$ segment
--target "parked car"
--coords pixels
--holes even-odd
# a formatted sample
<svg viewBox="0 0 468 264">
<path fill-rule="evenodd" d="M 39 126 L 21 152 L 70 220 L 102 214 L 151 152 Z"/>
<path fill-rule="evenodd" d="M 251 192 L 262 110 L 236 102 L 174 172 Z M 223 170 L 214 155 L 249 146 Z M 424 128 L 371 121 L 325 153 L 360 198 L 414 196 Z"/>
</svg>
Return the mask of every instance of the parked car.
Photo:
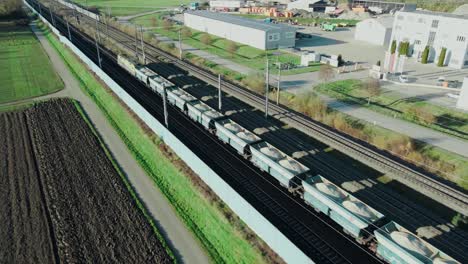
<svg viewBox="0 0 468 264">
<path fill-rule="evenodd" d="M 400 75 L 399 77 L 399 81 L 402 83 L 408 83 L 409 81 L 409 79 L 407 75 Z"/>
<path fill-rule="evenodd" d="M 448 87 L 453 88 L 458 88 L 460 86 L 460 82 L 456 80 L 451 80 L 453 81 L 448 81 Z"/>
</svg>

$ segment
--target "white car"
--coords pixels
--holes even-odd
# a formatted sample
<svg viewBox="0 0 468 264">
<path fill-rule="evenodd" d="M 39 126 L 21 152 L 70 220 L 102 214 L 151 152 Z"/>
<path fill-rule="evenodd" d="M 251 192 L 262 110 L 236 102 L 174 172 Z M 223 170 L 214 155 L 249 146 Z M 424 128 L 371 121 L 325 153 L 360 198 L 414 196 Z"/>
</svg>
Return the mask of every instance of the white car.
<svg viewBox="0 0 468 264">
<path fill-rule="evenodd" d="M 402 83 L 408 83 L 409 81 L 409 79 L 407 75 L 400 75 L 399 77 L 399 81 Z"/>
</svg>

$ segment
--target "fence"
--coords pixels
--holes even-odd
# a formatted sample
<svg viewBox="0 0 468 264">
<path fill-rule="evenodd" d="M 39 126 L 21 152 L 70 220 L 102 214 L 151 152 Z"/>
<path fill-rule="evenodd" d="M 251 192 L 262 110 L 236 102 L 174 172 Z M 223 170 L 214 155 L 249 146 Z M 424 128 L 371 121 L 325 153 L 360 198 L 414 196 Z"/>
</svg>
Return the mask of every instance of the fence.
<svg viewBox="0 0 468 264">
<path fill-rule="evenodd" d="M 58 36 L 60 41 L 76 54 L 122 101 L 149 127 L 209 186 L 256 234 L 260 237 L 280 256 L 288 263 L 315 263 L 307 256 L 262 215 L 206 164 L 188 148 L 164 126 L 147 111 L 122 88 L 103 71 L 90 59 L 65 37 L 45 19 L 32 8 L 29 4 L 25 2 L 26 5 L 42 19 L 52 30 L 52 32 Z"/>
</svg>

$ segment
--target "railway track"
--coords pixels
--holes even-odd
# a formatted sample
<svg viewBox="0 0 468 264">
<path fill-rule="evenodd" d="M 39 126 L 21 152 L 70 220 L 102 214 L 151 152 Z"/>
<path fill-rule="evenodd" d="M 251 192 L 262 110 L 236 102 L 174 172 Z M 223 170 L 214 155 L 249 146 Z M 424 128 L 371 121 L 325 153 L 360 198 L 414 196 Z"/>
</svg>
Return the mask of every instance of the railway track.
<svg viewBox="0 0 468 264">
<path fill-rule="evenodd" d="M 468 215 L 468 195 L 450 183 L 446 182 L 429 173 L 425 172 L 401 159 L 386 152 L 377 149 L 364 142 L 354 139 L 307 117 L 282 105 L 269 104 L 269 115 L 302 132 L 309 135 L 330 146 L 377 170 L 385 173 L 391 177 L 435 200 L 443 202 L 446 206 L 464 215 Z M 157 61 L 162 58 L 213 85 L 218 85 L 218 76 L 184 60 L 180 60 L 176 57 L 146 43 L 145 48 L 145 54 L 148 61 Z M 264 107 L 264 98 L 242 87 L 227 80 L 222 81 L 222 90 L 246 102 L 254 107 L 263 111 Z M 101 32 L 118 41 L 123 45 L 139 54 L 142 53 L 139 39 L 136 43 L 134 37 L 101 22 L 97 22 Z M 95 20 L 86 16 L 81 16 L 82 21 L 88 21 L 90 25 L 95 24 Z"/>
<path fill-rule="evenodd" d="M 170 130 L 186 144 L 193 149 L 198 151 L 197 155 L 214 166 L 214 170 L 222 170 L 225 179 L 250 202 L 256 205 L 259 211 L 270 219 L 281 230 L 285 230 L 285 234 L 292 240 L 313 259 L 321 263 L 351 263 L 355 262 L 368 263 L 381 262 L 359 246 L 329 225 L 326 221 L 320 219 L 315 213 L 305 209 L 290 194 L 283 192 L 281 188 L 268 181 L 269 177 L 259 172 L 257 168 L 238 156 L 235 152 L 220 142 L 216 138 L 173 107 L 169 107 L 170 117 Z M 102 62 L 103 68 L 110 75 L 150 112 L 159 120 L 163 120 L 161 99 L 121 69 L 115 62 L 115 56 L 102 48 L 104 60 Z M 96 63 L 97 59 L 96 50 L 88 37 L 74 29 L 72 35 L 75 44 Z M 62 32 L 66 32 L 66 27 L 59 17 L 56 17 L 57 27 Z M 51 17 L 45 14 L 46 19 Z"/>
</svg>

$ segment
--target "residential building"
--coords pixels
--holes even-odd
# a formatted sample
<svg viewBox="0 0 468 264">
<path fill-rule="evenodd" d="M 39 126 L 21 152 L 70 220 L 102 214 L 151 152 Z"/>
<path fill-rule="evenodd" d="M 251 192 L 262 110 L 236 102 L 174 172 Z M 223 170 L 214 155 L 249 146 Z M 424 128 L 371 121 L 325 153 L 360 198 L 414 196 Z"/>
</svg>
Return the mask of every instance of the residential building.
<svg viewBox="0 0 468 264">
<path fill-rule="evenodd" d="M 296 28 L 282 24 L 274 24 L 245 18 L 228 14 L 205 11 L 189 11 L 184 14 L 184 22 L 186 26 L 196 30 L 206 32 L 213 35 L 224 38 L 260 49 L 265 50 L 295 47 Z"/>
<path fill-rule="evenodd" d="M 246 3 L 245 0 L 211 0 L 213 1 L 209 1 L 210 10 L 221 11 L 238 11 L 240 7 L 244 7 Z"/>
<path fill-rule="evenodd" d="M 406 11 L 402 11 L 396 12 L 392 33 L 392 40 L 396 40 L 399 43 L 408 41 L 410 45 L 408 54 L 412 57 L 417 58 L 419 61 L 422 57 L 424 49 L 428 46 L 429 50 L 428 62 L 437 62 L 442 49 L 446 48 L 446 55 L 444 60 L 444 64 L 457 69 L 468 67 L 468 16 L 456 15 L 448 13 L 431 12 L 418 10 L 410 12 Z"/>
<path fill-rule="evenodd" d="M 389 45 L 392 33 L 394 18 L 393 16 L 383 16 L 376 19 L 373 18 L 364 20 L 356 24 L 356 28 L 354 38 L 357 40 L 364 41 L 373 44 L 387 47 Z"/>
<path fill-rule="evenodd" d="M 325 12 L 327 6 L 329 6 L 328 1 L 318 0 L 296 0 L 298 1 L 291 2 L 287 4 L 287 10 L 297 9 L 298 10 L 304 10 L 310 12 Z"/>
</svg>

